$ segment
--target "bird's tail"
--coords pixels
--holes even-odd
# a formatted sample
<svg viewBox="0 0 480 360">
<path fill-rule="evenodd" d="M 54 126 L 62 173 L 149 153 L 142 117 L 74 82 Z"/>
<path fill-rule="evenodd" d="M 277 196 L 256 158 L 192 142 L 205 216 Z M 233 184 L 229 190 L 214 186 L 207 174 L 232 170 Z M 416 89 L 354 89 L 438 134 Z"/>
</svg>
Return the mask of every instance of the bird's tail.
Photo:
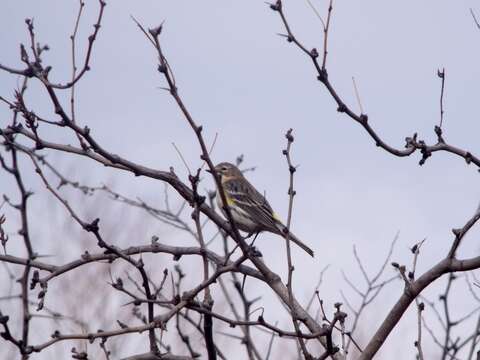
<svg viewBox="0 0 480 360">
<path fill-rule="evenodd" d="M 306 245 L 301 241 L 291 232 L 287 230 L 286 226 L 281 223 L 277 222 L 278 226 L 279 234 L 284 237 L 288 237 L 290 240 L 296 244 L 311 256 L 314 257 L 314 254 L 313 250 Z"/>
</svg>

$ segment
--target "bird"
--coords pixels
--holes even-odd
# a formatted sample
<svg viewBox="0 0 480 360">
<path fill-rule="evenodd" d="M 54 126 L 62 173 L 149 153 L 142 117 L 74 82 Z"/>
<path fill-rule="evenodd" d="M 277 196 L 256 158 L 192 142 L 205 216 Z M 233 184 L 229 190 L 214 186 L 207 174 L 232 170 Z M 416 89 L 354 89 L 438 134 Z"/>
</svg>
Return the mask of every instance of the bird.
<svg viewBox="0 0 480 360">
<path fill-rule="evenodd" d="M 238 167 L 228 162 L 222 162 L 214 167 L 214 172 L 218 175 L 233 219 L 237 228 L 248 233 L 250 235 L 257 234 L 263 231 L 274 233 L 286 238 L 287 237 L 311 256 L 315 256 L 313 250 L 306 245 L 301 241 L 291 232 L 286 227 L 275 213 L 265 197 L 259 192 L 255 188 L 245 177 Z M 216 199 L 217 205 L 221 210 L 224 216 L 227 217 L 223 202 L 218 188 L 217 187 Z"/>
</svg>

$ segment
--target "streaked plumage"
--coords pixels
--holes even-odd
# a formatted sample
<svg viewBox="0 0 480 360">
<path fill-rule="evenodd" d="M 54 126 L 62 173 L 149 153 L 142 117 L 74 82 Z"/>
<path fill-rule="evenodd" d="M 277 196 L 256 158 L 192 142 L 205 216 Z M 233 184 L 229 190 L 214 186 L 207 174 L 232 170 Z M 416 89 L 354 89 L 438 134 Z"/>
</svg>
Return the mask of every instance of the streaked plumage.
<svg viewBox="0 0 480 360">
<path fill-rule="evenodd" d="M 254 188 L 235 165 L 225 162 L 216 165 L 215 170 L 220 177 L 221 183 L 225 193 L 227 202 L 231 210 L 232 216 L 238 229 L 252 234 L 264 231 L 270 232 L 286 237 L 286 227 L 276 215 L 265 197 Z M 290 240 L 299 246 L 310 255 L 313 256 L 313 251 L 290 232 L 289 235 Z M 226 217 L 220 193 L 217 188 L 216 202 L 218 206 Z"/>
</svg>

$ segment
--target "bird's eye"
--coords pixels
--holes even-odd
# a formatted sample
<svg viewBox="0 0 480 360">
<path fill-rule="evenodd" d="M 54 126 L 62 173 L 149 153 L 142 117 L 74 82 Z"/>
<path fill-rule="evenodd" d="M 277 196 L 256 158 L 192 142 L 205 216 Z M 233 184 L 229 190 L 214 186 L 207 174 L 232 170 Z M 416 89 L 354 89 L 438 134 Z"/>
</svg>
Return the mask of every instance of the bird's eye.
<svg viewBox="0 0 480 360">
<path fill-rule="evenodd" d="M 227 167 L 222 167 L 222 170 L 225 171 L 227 170 Z"/>
</svg>

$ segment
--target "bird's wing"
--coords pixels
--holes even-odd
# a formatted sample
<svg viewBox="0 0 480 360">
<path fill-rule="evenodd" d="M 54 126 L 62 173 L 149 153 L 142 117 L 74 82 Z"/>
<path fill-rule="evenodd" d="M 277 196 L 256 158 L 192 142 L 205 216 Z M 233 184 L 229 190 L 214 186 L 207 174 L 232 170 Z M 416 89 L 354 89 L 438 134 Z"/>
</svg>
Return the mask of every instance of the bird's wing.
<svg viewBox="0 0 480 360">
<path fill-rule="evenodd" d="M 228 180 L 223 184 L 228 191 L 229 196 L 234 203 L 255 222 L 261 225 L 267 230 L 275 232 L 279 231 L 273 210 L 265 197 L 261 194 L 245 179 L 240 180 L 236 179 Z"/>
</svg>

